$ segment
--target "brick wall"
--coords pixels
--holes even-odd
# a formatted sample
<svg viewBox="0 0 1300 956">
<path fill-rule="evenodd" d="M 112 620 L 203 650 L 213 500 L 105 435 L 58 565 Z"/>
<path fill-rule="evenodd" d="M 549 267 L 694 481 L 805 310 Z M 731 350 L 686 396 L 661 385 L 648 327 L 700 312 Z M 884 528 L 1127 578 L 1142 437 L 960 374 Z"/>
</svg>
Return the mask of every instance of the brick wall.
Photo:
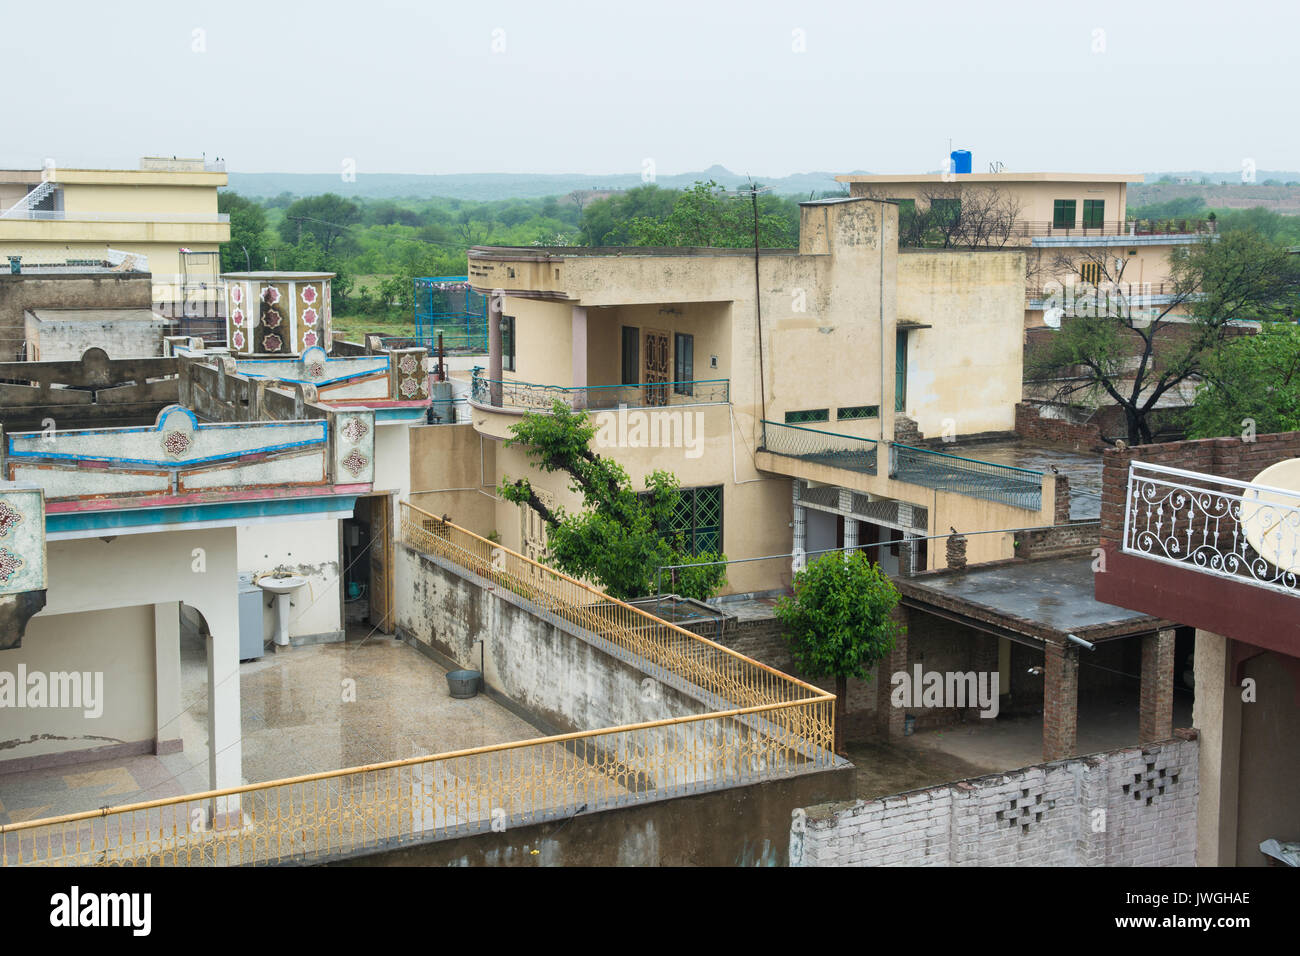
<svg viewBox="0 0 1300 956">
<path fill-rule="evenodd" d="M 1257 435 L 1255 442 L 1246 442 L 1237 437 L 1209 439 L 1108 449 L 1103 456 L 1103 481 L 1101 519 L 1101 539 L 1103 546 L 1118 543 L 1122 533 L 1129 464 L 1133 460 L 1198 472 L 1241 481 L 1250 481 L 1266 467 L 1287 459 L 1300 457 L 1300 431 Z"/>
<path fill-rule="evenodd" d="M 1154 744 L 1049 763 L 850 805 L 830 804 L 809 808 L 792 823 L 789 857 L 792 866 L 964 865 L 969 866 L 1189 866 L 1195 863 L 1198 780 L 1198 745 L 1194 731 L 1178 731 L 1174 738 Z"/>
<path fill-rule="evenodd" d="M 1050 528 L 1018 532 L 1015 537 L 1014 556 L 1022 559 L 1036 559 L 1074 554 L 1089 553 L 1098 546 L 1100 527 L 1097 521 L 1063 523 Z"/>
<path fill-rule="evenodd" d="M 1015 432 L 1026 439 L 1060 445 L 1067 445 L 1079 451 L 1100 451 L 1107 447 L 1101 436 L 1101 429 L 1094 423 L 1078 424 L 1059 419 L 1041 417 L 1037 406 L 1022 402 L 1015 406 Z"/>
</svg>

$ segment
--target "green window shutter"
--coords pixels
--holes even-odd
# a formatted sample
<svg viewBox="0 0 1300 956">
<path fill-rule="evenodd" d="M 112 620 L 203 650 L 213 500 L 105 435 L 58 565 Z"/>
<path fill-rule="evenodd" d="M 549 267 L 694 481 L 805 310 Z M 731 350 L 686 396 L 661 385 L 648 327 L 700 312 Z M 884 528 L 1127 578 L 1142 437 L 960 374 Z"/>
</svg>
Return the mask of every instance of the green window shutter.
<svg viewBox="0 0 1300 956">
<path fill-rule="evenodd" d="M 907 332 L 896 332 L 896 371 L 895 394 L 895 412 L 905 412 L 906 404 L 907 370 Z"/>
</svg>

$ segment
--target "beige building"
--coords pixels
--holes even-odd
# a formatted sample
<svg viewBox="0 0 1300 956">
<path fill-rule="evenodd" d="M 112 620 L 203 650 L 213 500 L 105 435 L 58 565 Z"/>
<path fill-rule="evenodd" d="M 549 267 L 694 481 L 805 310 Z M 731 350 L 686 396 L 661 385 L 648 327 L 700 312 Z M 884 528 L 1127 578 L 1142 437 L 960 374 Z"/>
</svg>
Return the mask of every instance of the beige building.
<svg viewBox="0 0 1300 956">
<path fill-rule="evenodd" d="M 219 268 L 219 246 L 230 239 L 229 216 L 217 212 L 217 190 L 228 183 L 223 164 L 209 164 L 203 160 L 145 157 L 137 170 L 73 169 L 50 164 L 38 169 L 0 171 L 0 261 L 15 256 L 30 265 L 88 262 L 131 262 L 138 271 L 152 271 L 155 286 L 154 303 L 164 311 L 178 310 L 187 297 L 213 303 Z"/>
<path fill-rule="evenodd" d="M 1126 185 L 1143 181 L 1142 175 L 990 172 L 913 175 L 842 175 L 836 179 L 849 185 L 850 195 L 892 200 L 899 205 L 904 231 L 900 244 L 982 248 L 1021 248 L 1026 251 L 1025 326 L 1029 328 L 1058 323 L 1062 315 L 1096 294 L 1103 301 L 1125 296 L 1134 309 L 1152 310 L 1169 304 L 1172 297 L 1168 256 L 1173 248 L 1197 242 L 1215 229 L 1212 220 L 1132 220 L 1128 216 Z"/>
<path fill-rule="evenodd" d="M 686 497 L 681 530 L 697 550 L 720 550 L 734 560 L 874 544 L 885 569 L 944 567 L 943 534 L 1053 524 L 1056 476 L 944 453 L 942 439 L 1012 430 L 1022 371 L 1023 251 L 898 250 L 898 206 L 863 198 L 802 203 L 798 250 L 688 249 L 473 248 L 468 281 L 490 297 L 488 368 L 475 371 L 471 386 L 472 436 L 461 426 L 429 433 L 440 445 L 413 452 L 412 501 L 532 556 L 545 553 L 545 529 L 536 512 L 499 500 L 493 492 L 503 478 L 528 477 L 543 500 L 569 508 L 579 504 L 565 477 L 534 472 L 522 450 L 502 444 L 522 415 L 560 400 L 593 414 L 596 450 L 622 463 L 637 488 L 655 468 L 677 474 Z M 787 586 L 793 562 L 786 558 L 731 565 L 727 594 Z M 972 561 L 1012 557 L 1013 534 L 973 536 Z"/>
</svg>

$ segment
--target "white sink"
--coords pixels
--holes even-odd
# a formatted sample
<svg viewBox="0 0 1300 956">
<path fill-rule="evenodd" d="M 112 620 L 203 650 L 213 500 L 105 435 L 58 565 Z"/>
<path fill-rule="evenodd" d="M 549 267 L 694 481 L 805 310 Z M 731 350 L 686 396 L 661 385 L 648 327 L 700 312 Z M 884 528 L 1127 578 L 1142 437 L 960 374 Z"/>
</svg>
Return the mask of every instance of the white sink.
<svg viewBox="0 0 1300 956">
<path fill-rule="evenodd" d="M 275 595 L 276 623 L 274 642 L 277 648 L 287 648 L 290 643 L 288 631 L 291 601 L 289 595 L 294 591 L 308 583 L 306 577 L 291 575 L 266 575 L 256 579 L 254 583 L 265 591 Z"/>
<path fill-rule="evenodd" d="M 299 576 L 288 575 L 275 577 L 269 576 L 263 577 L 254 582 L 262 589 L 277 595 L 287 594 L 306 584 L 307 578 Z"/>
</svg>

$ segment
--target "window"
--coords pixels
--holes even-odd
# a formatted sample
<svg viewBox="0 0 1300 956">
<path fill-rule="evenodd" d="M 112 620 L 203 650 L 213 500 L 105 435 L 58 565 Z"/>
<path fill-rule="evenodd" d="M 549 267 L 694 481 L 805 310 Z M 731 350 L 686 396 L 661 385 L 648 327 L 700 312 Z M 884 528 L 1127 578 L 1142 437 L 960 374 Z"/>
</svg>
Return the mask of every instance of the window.
<svg viewBox="0 0 1300 956">
<path fill-rule="evenodd" d="M 1076 219 L 1076 200 L 1054 200 L 1053 209 L 1053 228 L 1062 228 L 1069 229 L 1075 227 Z"/>
<path fill-rule="evenodd" d="M 674 370 L 674 382 L 673 389 L 676 394 L 687 395 L 693 395 L 693 336 L 688 334 L 675 333 L 674 340 L 675 349 Z"/>
<path fill-rule="evenodd" d="M 895 393 L 895 412 L 904 412 L 906 405 L 907 371 L 907 331 L 896 331 L 896 370 Z"/>
<path fill-rule="evenodd" d="M 792 411 L 785 412 L 784 418 L 785 424 L 796 424 L 812 422 L 829 422 L 829 408 Z"/>
<path fill-rule="evenodd" d="M 896 203 L 899 208 L 899 216 L 900 220 L 913 217 L 915 216 L 916 199 L 909 199 L 893 198 L 888 201 Z"/>
<path fill-rule="evenodd" d="M 879 406 L 875 405 L 863 406 L 840 407 L 837 411 L 837 421 L 843 421 L 874 418 L 879 417 Z"/>
<path fill-rule="evenodd" d="M 621 330 L 622 336 L 622 384 L 640 384 L 640 375 L 639 339 L 640 335 L 639 328 L 623 326 Z"/>
<path fill-rule="evenodd" d="M 1101 228 L 1104 224 L 1104 200 L 1083 200 L 1083 227 L 1088 228 Z"/>
<path fill-rule="evenodd" d="M 501 319 L 502 331 L 502 368 L 506 371 L 516 371 L 516 350 L 515 327 L 515 317 L 502 315 Z"/>
<path fill-rule="evenodd" d="M 719 485 L 681 490 L 679 503 L 666 533 L 670 535 L 682 535 L 685 549 L 689 554 L 696 555 L 707 552 L 722 553 L 723 486 Z"/>
<path fill-rule="evenodd" d="M 1088 283 L 1095 286 L 1101 282 L 1101 267 L 1100 263 L 1094 262 L 1087 262 L 1080 265 L 1080 272 L 1083 282 Z"/>
</svg>

